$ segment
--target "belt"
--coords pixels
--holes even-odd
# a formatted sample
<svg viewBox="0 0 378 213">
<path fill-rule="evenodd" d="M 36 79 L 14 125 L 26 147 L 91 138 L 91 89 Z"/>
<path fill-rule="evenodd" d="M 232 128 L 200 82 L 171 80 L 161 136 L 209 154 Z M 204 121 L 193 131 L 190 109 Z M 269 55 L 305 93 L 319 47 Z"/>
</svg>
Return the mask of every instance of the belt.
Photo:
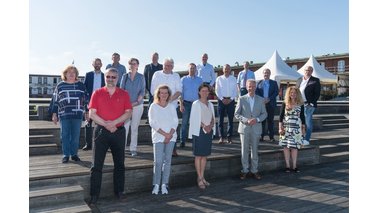
<svg viewBox="0 0 378 213">
<path fill-rule="evenodd" d="M 117 127 L 117 130 L 125 129 L 124 128 L 123 124 L 122 126 Z M 100 125 L 97 126 L 100 128 L 106 129 L 104 126 Z"/>
<path fill-rule="evenodd" d="M 223 97 L 223 99 L 231 99 L 231 97 Z"/>
</svg>

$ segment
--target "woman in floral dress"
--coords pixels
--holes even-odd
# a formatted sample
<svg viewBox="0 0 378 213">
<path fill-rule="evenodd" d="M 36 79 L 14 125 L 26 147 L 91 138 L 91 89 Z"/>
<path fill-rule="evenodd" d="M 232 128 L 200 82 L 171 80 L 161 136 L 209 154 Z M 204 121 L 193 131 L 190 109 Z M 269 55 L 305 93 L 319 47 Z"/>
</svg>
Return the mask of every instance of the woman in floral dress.
<svg viewBox="0 0 378 213">
<path fill-rule="evenodd" d="M 285 172 L 290 172 L 290 156 L 292 160 L 292 170 L 295 172 L 299 172 L 296 164 L 297 164 L 298 149 L 302 148 L 305 132 L 305 121 L 303 100 L 299 89 L 293 86 L 287 89 L 285 95 L 284 101 L 282 104 L 281 111 L 279 119 L 279 132 L 280 136 L 279 141 L 279 145 L 284 147 L 283 151 L 285 159 L 286 167 Z"/>
</svg>

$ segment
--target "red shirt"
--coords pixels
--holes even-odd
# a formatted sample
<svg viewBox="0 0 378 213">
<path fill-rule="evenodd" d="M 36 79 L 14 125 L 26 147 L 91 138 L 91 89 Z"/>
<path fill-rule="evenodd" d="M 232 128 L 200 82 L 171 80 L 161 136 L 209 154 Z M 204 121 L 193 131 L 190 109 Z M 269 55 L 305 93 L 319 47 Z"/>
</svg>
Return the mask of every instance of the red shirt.
<svg viewBox="0 0 378 213">
<path fill-rule="evenodd" d="M 128 92 L 124 90 L 117 87 L 114 93 L 111 97 L 106 87 L 102 87 L 93 93 L 88 107 L 90 109 L 96 109 L 96 114 L 104 120 L 106 121 L 110 120 L 114 120 L 124 114 L 126 109 L 132 109 L 132 106 Z M 116 125 L 118 127 L 123 125 L 123 122 Z"/>
</svg>

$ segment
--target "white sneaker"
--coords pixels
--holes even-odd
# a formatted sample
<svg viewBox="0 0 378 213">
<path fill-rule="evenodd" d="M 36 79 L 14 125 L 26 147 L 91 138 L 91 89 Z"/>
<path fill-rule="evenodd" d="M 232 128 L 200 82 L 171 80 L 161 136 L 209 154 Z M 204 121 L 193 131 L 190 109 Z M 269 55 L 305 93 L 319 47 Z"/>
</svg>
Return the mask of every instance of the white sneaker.
<svg viewBox="0 0 378 213">
<path fill-rule="evenodd" d="M 137 156 L 137 151 L 131 151 L 131 156 Z"/>
<path fill-rule="evenodd" d="M 168 194 L 168 186 L 166 184 L 162 184 L 161 190 L 162 192 L 162 194 Z"/>
<path fill-rule="evenodd" d="M 155 184 L 153 190 L 152 189 L 152 194 L 153 194 L 157 195 L 159 192 L 159 184 Z"/>
</svg>

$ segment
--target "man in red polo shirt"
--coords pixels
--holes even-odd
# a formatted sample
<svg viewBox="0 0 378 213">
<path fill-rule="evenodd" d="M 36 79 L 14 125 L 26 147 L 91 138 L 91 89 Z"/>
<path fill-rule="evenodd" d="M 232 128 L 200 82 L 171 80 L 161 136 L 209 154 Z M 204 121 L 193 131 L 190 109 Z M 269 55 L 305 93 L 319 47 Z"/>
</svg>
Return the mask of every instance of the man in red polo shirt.
<svg viewBox="0 0 378 213">
<path fill-rule="evenodd" d="M 98 199 L 100 193 L 102 177 L 102 171 L 107 151 L 110 147 L 113 158 L 114 164 L 113 182 L 115 194 L 120 201 L 124 201 L 125 197 L 124 189 L 125 169 L 124 163 L 125 157 L 124 153 L 125 145 L 125 134 L 124 121 L 130 118 L 132 113 L 132 107 L 129 95 L 125 90 L 116 87 L 117 81 L 119 77 L 117 69 L 113 68 L 106 69 L 105 75 L 106 85 L 93 93 L 89 105 L 89 117 L 98 125 L 95 127 L 93 161 L 91 169 L 90 186 L 90 192 L 91 198 L 89 202 L 90 206 L 95 205 Z"/>
</svg>

